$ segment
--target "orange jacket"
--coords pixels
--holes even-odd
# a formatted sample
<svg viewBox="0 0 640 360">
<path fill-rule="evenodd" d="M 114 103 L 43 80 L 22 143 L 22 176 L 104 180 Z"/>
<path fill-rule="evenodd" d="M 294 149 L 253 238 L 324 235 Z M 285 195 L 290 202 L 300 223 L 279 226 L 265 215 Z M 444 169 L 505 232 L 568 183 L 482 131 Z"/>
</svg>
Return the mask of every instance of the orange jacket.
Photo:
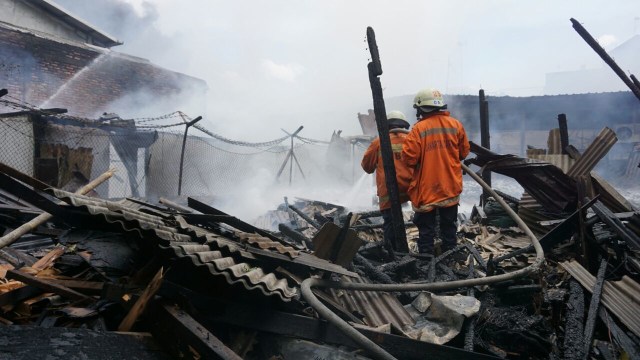
<svg viewBox="0 0 640 360">
<path fill-rule="evenodd" d="M 387 209 L 391 207 L 389 196 L 387 189 L 379 139 L 375 138 L 372 142 L 364 155 L 361 164 L 364 171 L 370 174 L 376 171 L 377 194 L 379 198 L 379 204 L 381 210 Z M 407 166 L 401 159 L 402 145 L 407 135 L 406 133 L 392 130 L 389 135 L 390 135 L 391 144 L 394 157 L 394 162 L 401 204 L 409 200 L 407 190 L 412 177 L 413 169 Z"/>
<path fill-rule="evenodd" d="M 470 147 L 464 127 L 458 120 L 450 116 L 449 111 L 440 111 L 428 115 L 415 124 L 405 140 L 402 153 L 403 161 L 410 167 L 415 169 L 408 191 L 414 210 L 420 212 L 428 212 L 437 207 L 447 207 L 459 203 L 459 196 L 462 191 L 462 171 L 460 162 L 469 154 Z"/>
</svg>

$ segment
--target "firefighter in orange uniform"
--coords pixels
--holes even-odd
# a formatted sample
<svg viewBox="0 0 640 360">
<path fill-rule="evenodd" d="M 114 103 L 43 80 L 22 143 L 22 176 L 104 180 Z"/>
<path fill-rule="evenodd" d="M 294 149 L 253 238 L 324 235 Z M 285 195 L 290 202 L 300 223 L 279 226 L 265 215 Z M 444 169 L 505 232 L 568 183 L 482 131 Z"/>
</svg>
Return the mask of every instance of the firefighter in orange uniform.
<svg viewBox="0 0 640 360">
<path fill-rule="evenodd" d="M 379 204 L 383 219 L 383 228 L 385 241 L 389 241 L 395 244 L 395 237 L 392 224 L 391 209 L 391 205 L 386 185 L 379 138 L 375 138 L 372 142 L 364 154 L 361 164 L 364 171 L 370 174 L 376 171 L 376 176 L 377 194 L 379 198 Z M 408 129 L 411 125 L 407 122 L 403 113 L 399 111 L 391 111 L 387 115 L 391 145 L 393 154 L 399 193 L 401 204 L 408 201 L 407 190 L 412 177 L 412 168 L 405 165 L 401 158 L 403 143 L 408 133 Z"/>
<path fill-rule="evenodd" d="M 457 209 L 463 184 L 461 162 L 469 153 L 470 147 L 464 127 L 459 121 L 451 116 L 440 92 L 435 89 L 423 89 L 414 97 L 414 107 L 417 112 L 418 121 L 406 138 L 403 146 L 402 157 L 406 165 L 414 169 L 413 176 L 408 191 L 415 213 L 413 222 L 419 229 L 418 252 L 434 254 L 434 241 L 436 234 L 436 209 L 440 215 L 439 223 L 442 240 L 442 252 L 455 247 L 457 243 L 456 232 Z"/>
</svg>

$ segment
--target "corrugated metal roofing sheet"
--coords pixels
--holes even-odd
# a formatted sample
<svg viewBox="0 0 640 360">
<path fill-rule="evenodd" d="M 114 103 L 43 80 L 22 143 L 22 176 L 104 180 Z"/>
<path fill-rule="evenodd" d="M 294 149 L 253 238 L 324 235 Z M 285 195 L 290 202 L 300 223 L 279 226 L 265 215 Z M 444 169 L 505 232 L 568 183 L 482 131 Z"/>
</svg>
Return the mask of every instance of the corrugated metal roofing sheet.
<svg viewBox="0 0 640 360">
<path fill-rule="evenodd" d="M 544 161 L 554 165 L 559 168 L 566 174 L 570 168 L 574 165 L 575 161 L 574 159 L 567 155 L 553 154 L 531 154 L 527 156 L 530 157 L 528 158 Z"/>
<path fill-rule="evenodd" d="M 363 314 L 366 325 L 375 327 L 390 323 L 403 330 L 408 326 L 414 325 L 415 322 L 396 297 L 391 294 L 383 292 L 363 291 L 356 291 L 336 289 L 331 289 L 330 293 L 335 301 L 339 303 L 353 313 Z M 350 282 L 365 282 L 360 278 L 350 278 L 343 275 L 340 280 Z"/>
<path fill-rule="evenodd" d="M 604 127 L 593 141 L 587 148 L 567 173 L 567 175 L 576 178 L 580 176 L 589 174 L 591 171 L 597 164 L 609 151 L 618 140 L 614 131 L 607 127 Z"/>
<path fill-rule="evenodd" d="M 620 281 L 605 281 L 603 286 L 601 302 L 608 309 L 617 316 L 619 320 L 629 328 L 635 335 L 640 336 L 640 284 L 625 275 Z M 591 292 L 595 285 L 596 278 L 577 262 L 573 259 L 572 261 L 560 263 L 570 274 L 588 290 Z"/>
</svg>

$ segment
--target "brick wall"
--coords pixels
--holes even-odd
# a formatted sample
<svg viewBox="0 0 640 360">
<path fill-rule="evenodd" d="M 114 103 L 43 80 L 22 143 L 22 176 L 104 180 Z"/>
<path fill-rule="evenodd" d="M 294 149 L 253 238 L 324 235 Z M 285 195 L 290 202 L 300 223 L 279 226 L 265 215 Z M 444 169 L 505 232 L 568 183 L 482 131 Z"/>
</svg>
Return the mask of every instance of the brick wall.
<svg viewBox="0 0 640 360">
<path fill-rule="evenodd" d="M 108 51 L 104 56 L 100 50 L 89 46 L 75 45 L 0 26 L 0 88 L 7 88 L 10 95 L 34 105 L 39 106 L 67 108 L 72 116 L 95 117 L 105 111 L 115 111 L 107 106 L 115 101 L 143 92 L 153 94 L 154 100 L 161 102 L 188 91 L 204 94 L 207 87 L 204 81 L 158 67 L 147 61 Z M 14 110 L 0 108 L 0 112 Z M 66 84 L 64 91 L 58 90 Z M 53 96 L 47 104 L 46 100 Z"/>
</svg>

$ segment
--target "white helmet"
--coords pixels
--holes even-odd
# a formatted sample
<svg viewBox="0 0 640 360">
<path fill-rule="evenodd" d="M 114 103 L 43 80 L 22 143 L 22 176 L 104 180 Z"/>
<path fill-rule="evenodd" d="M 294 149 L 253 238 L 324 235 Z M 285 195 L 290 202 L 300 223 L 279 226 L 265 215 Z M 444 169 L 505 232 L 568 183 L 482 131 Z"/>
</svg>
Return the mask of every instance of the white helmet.
<svg viewBox="0 0 640 360">
<path fill-rule="evenodd" d="M 406 120 L 406 118 L 404 114 L 400 111 L 394 110 L 395 111 L 391 111 L 386 115 L 387 119 L 388 125 L 390 129 L 397 128 L 402 128 L 407 129 L 411 126 L 410 125 Z"/>
<path fill-rule="evenodd" d="M 439 90 L 432 88 L 428 88 L 419 91 L 414 98 L 414 108 L 422 107 L 426 106 L 440 108 L 447 106 L 443 99 L 442 95 Z"/>
<path fill-rule="evenodd" d="M 398 119 L 406 121 L 406 118 L 404 114 L 400 111 L 395 110 L 393 111 L 389 111 L 391 112 L 387 113 L 387 120 Z"/>
</svg>

